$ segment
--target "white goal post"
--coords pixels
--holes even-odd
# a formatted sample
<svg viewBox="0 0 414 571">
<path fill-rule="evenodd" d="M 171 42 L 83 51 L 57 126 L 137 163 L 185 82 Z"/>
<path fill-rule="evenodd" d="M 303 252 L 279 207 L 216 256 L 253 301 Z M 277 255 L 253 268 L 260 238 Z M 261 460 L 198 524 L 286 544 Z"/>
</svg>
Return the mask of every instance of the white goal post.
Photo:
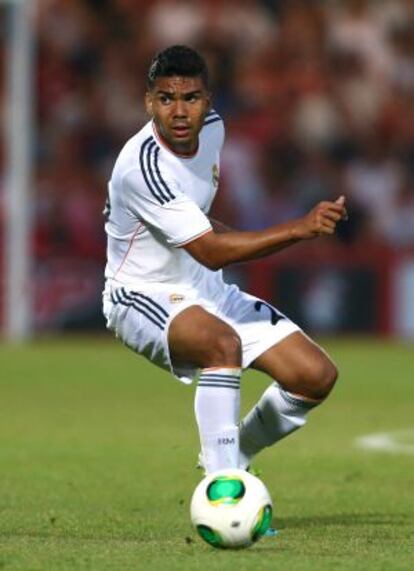
<svg viewBox="0 0 414 571">
<path fill-rule="evenodd" d="M 32 335 L 32 289 L 33 279 L 31 275 L 31 225 L 33 194 L 32 182 L 34 99 L 35 95 L 33 86 L 34 46 L 34 13 L 36 0 L 0 0 L 3 10 L 7 10 L 7 50 L 5 114 L 5 129 L 3 136 L 6 160 L 5 167 L 5 197 L 4 244 L 4 266 L 3 270 L 4 282 L 4 335 L 7 340 L 15 342 L 23 341 Z"/>
</svg>

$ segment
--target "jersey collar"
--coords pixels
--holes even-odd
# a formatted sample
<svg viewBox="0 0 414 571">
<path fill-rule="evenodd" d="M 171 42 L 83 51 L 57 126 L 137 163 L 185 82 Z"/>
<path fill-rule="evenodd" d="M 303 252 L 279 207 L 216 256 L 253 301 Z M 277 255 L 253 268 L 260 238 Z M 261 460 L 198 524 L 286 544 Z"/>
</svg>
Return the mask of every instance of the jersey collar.
<svg viewBox="0 0 414 571">
<path fill-rule="evenodd" d="M 168 152 L 172 154 L 174 156 L 181 159 L 189 160 L 194 159 L 197 155 L 199 151 L 200 147 L 200 140 L 198 141 L 198 145 L 196 151 L 191 155 L 182 155 L 174 152 L 171 148 L 167 146 L 160 136 L 158 132 L 154 121 L 152 119 L 151 123 L 152 129 L 154 136 L 159 144 Z"/>
</svg>

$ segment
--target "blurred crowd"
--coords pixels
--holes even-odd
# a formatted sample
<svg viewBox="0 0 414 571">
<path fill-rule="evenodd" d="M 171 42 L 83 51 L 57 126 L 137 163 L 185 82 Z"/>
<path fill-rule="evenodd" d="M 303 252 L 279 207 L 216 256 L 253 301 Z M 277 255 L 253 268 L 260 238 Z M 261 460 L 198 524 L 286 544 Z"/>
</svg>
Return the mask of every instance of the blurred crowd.
<svg viewBox="0 0 414 571">
<path fill-rule="evenodd" d="M 301 215 L 318 201 L 346 195 L 351 215 L 349 223 L 340 229 L 338 240 L 357 245 L 359 240 L 381 242 L 395 247 L 414 246 L 414 3 L 410 0 L 239 0 L 39 0 L 37 19 L 37 102 L 35 236 L 37 257 L 67 255 L 103 259 L 105 244 L 101 214 L 112 164 L 123 143 L 147 121 L 143 103 L 147 68 L 154 52 L 176 42 L 192 45 L 203 53 L 209 64 L 215 107 L 225 119 L 227 135 L 221 169 L 221 188 L 214 214 L 238 229 L 256 229 Z"/>
</svg>

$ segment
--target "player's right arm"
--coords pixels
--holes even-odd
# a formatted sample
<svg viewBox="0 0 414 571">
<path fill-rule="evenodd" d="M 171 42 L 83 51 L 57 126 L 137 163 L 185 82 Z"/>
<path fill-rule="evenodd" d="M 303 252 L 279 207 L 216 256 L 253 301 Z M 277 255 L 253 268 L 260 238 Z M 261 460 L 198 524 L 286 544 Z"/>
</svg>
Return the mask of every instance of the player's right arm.
<svg viewBox="0 0 414 571">
<path fill-rule="evenodd" d="M 216 270 L 233 263 L 256 259 L 270 255 L 303 240 L 307 240 L 321 236 L 334 234 L 338 221 L 347 219 L 347 214 L 345 206 L 345 197 L 341 196 L 334 202 L 322 202 L 317 205 L 304 217 L 258 231 L 250 232 L 244 232 L 233 231 L 222 233 L 218 233 L 213 230 L 182 246 L 198 261 L 210 269 Z"/>
</svg>

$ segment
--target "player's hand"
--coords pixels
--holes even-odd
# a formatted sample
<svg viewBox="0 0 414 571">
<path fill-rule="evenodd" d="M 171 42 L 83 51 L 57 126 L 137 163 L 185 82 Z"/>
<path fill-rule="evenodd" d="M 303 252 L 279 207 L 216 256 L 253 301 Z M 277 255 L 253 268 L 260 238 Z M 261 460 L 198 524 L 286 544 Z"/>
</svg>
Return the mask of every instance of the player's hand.
<svg viewBox="0 0 414 571">
<path fill-rule="evenodd" d="M 324 235 L 334 235 L 339 220 L 347 220 L 348 217 L 345 205 L 345 196 L 341 195 L 337 200 L 333 202 L 327 201 L 321 202 L 315 207 L 305 216 L 299 220 L 296 229 L 297 234 L 300 239 L 310 239 Z"/>
</svg>

